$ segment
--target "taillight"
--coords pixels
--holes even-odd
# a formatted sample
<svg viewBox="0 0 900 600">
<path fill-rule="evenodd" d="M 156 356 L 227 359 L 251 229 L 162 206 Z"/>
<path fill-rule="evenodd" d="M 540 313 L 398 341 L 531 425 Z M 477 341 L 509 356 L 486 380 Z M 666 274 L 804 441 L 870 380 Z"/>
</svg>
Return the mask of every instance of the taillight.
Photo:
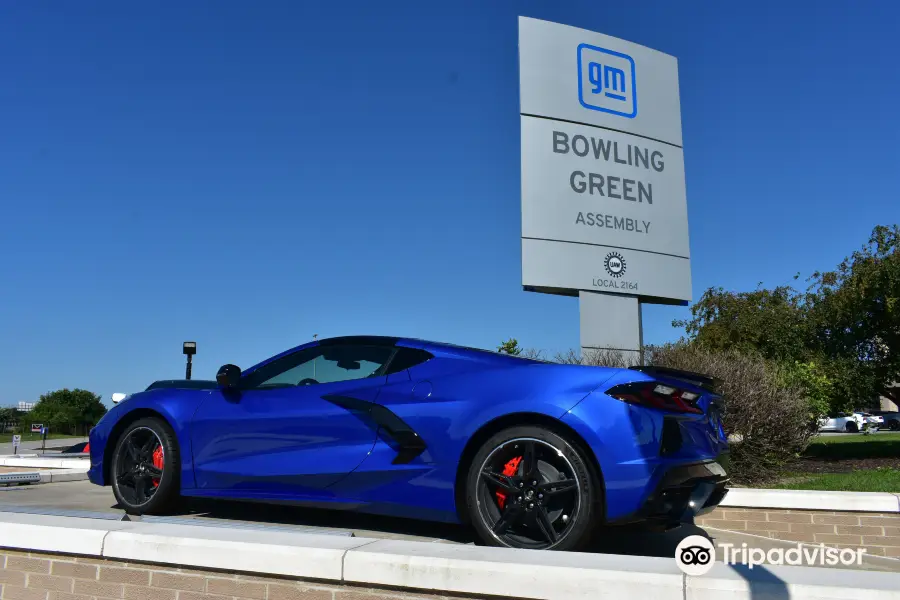
<svg viewBox="0 0 900 600">
<path fill-rule="evenodd" d="M 699 394 L 680 389 L 673 386 L 652 381 L 647 381 L 619 385 L 612 388 L 606 392 L 607 395 L 626 402 L 672 412 L 676 412 L 702 414 L 702 410 L 696 405 Z"/>
</svg>

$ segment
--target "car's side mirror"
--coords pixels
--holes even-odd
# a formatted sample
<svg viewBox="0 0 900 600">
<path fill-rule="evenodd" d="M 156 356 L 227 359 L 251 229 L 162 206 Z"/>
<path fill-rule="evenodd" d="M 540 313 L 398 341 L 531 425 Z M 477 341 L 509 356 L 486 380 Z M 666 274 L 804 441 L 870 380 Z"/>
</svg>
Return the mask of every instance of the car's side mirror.
<svg viewBox="0 0 900 600">
<path fill-rule="evenodd" d="M 232 388 L 236 387 L 241 377 L 241 370 L 238 366 L 231 364 L 226 364 L 219 368 L 216 376 L 216 380 L 219 386 L 223 388 Z"/>
</svg>

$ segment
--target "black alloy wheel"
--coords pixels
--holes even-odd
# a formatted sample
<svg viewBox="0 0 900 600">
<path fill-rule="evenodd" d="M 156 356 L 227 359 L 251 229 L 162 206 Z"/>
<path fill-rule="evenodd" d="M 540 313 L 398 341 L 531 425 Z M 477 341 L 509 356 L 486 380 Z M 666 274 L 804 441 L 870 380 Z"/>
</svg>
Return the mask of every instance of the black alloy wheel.
<svg viewBox="0 0 900 600">
<path fill-rule="evenodd" d="M 576 447 L 555 433 L 540 427 L 524 426 L 509 429 L 496 435 L 483 446 L 473 461 L 468 478 L 467 501 L 472 523 L 484 542 L 490 545 L 518 548 L 570 550 L 579 548 L 587 542 L 592 531 L 596 500 L 596 486 L 585 459 Z"/>
<path fill-rule="evenodd" d="M 175 437 L 167 425 L 154 417 L 136 421 L 126 429 L 117 442 L 110 471 L 114 494 L 120 506 L 129 514 L 148 514 L 164 512 L 178 495 L 178 470 L 180 463 Z"/>
</svg>

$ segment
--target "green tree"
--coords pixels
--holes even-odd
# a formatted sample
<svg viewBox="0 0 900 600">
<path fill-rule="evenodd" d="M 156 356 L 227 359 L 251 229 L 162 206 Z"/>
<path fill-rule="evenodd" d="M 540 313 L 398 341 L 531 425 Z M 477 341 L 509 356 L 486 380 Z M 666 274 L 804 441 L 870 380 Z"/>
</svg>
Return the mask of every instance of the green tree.
<svg viewBox="0 0 900 600">
<path fill-rule="evenodd" d="M 79 432 L 86 433 L 89 427 L 97 422 L 106 412 L 106 408 L 101 402 L 100 396 L 86 390 L 78 389 L 62 389 L 42 395 L 28 416 L 29 421 L 50 426 L 53 431 L 78 434 Z"/>
<path fill-rule="evenodd" d="M 845 369 L 836 385 L 840 391 L 859 403 L 869 400 L 880 394 L 900 401 L 900 390 L 890 387 L 900 380 L 900 251 L 900 226 L 876 226 L 868 241 L 862 248 L 843 260 L 834 271 L 814 273 L 807 297 L 810 327 L 813 335 L 812 344 L 817 351 L 833 359 Z"/>
<path fill-rule="evenodd" d="M 807 310 L 803 295 L 788 285 L 771 290 L 759 288 L 751 292 L 733 292 L 720 288 L 709 288 L 691 308 L 692 319 L 673 321 L 673 326 L 684 328 L 690 340 L 707 351 L 736 351 L 748 354 L 757 354 L 766 359 L 795 361 L 805 359 L 808 351 Z"/>
<path fill-rule="evenodd" d="M 691 343 L 709 351 L 737 351 L 777 362 L 792 373 L 797 364 L 814 365 L 817 375 L 828 380 L 830 410 L 843 410 L 867 406 L 881 394 L 900 401 L 900 389 L 892 386 L 900 377 L 900 227 L 876 226 L 865 246 L 845 259 L 834 271 L 814 273 L 805 293 L 788 286 L 744 292 L 727 291 L 722 288 L 709 288 L 691 308 L 691 318 L 673 322 L 674 326 L 684 328 Z"/>
<path fill-rule="evenodd" d="M 795 361 L 791 363 L 781 363 L 779 371 L 780 381 L 786 388 L 802 390 L 807 402 L 809 413 L 809 421 L 814 424 L 818 418 L 825 416 L 830 410 L 850 410 L 849 406 L 833 406 L 834 398 L 834 384 L 822 366 L 814 362 L 805 362 Z"/>
<path fill-rule="evenodd" d="M 10 407 L 0 407 L 0 433 L 5 432 L 5 428 L 8 423 L 16 423 L 19 419 L 19 415 L 17 409 Z"/>
<path fill-rule="evenodd" d="M 522 349 L 515 338 L 511 338 L 498 345 L 497 352 L 504 353 L 517 356 L 522 353 Z"/>
</svg>

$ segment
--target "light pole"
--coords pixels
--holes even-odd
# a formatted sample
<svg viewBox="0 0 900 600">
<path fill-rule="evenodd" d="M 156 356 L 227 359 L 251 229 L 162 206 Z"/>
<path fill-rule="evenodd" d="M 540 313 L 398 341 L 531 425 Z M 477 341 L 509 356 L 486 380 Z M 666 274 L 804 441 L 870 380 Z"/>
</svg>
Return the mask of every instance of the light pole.
<svg viewBox="0 0 900 600">
<path fill-rule="evenodd" d="M 186 380 L 191 380 L 192 357 L 196 352 L 196 342 L 183 342 L 183 353 L 187 356 L 186 369 Z"/>
</svg>

